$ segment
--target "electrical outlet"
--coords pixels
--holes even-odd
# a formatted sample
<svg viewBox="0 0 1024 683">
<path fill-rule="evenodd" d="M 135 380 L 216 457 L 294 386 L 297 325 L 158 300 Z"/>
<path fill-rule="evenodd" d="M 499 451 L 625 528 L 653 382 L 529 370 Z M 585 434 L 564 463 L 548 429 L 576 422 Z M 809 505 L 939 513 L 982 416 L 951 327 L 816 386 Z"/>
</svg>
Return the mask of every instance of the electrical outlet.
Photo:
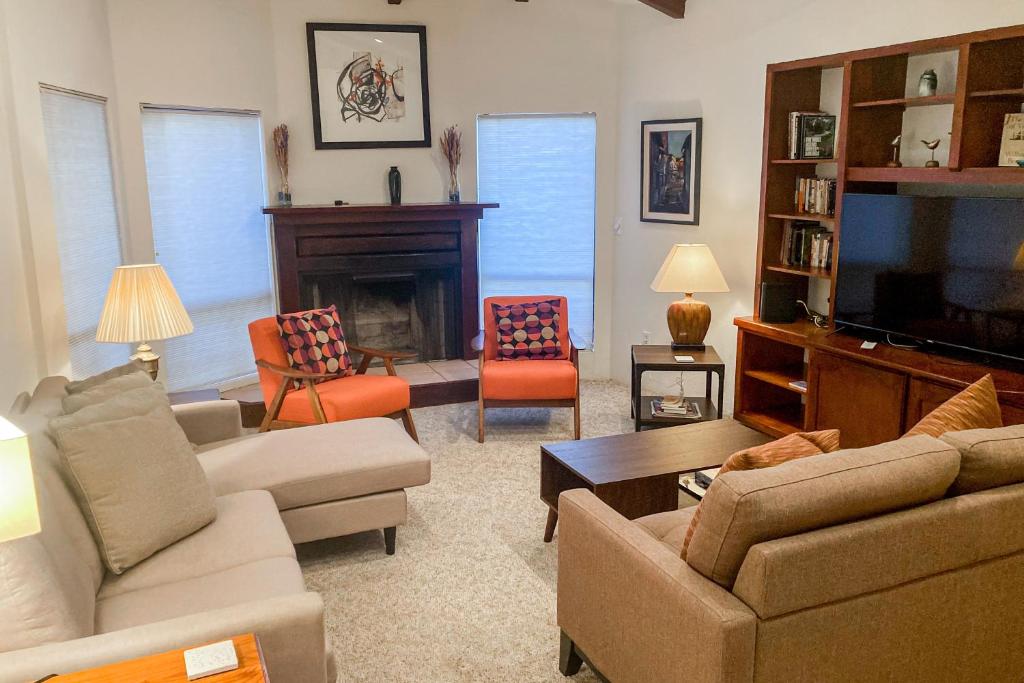
<svg viewBox="0 0 1024 683">
<path fill-rule="evenodd" d="M 641 331 L 641 345 L 649 345 L 651 341 L 651 334 L 648 330 Z"/>
</svg>

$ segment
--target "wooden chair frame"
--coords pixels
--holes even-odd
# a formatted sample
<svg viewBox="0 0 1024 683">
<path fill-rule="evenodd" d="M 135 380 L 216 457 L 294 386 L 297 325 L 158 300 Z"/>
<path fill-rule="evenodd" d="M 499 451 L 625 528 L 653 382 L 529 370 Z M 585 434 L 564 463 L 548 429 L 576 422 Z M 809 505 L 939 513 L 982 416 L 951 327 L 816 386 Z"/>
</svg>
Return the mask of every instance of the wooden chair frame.
<svg viewBox="0 0 1024 683">
<path fill-rule="evenodd" d="M 260 426 L 259 431 L 266 432 L 275 429 L 284 429 L 308 426 L 308 423 L 281 420 L 277 419 L 290 386 L 294 380 L 300 380 L 308 396 L 316 424 L 324 424 L 328 422 L 320 397 L 316 389 L 316 380 L 344 381 L 344 377 L 325 373 L 306 373 L 298 371 L 263 360 L 256 360 L 256 366 L 281 376 L 282 380 L 268 408 L 267 413 Z M 389 376 L 397 376 L 393 360 L 414 358 L 416 353 L 388 351 L 348 345 L 350 351 L 363 354 L 361 360 L 356 370 L 355 375 L 365 375 L 373 358 L 381 358 Z M 406 431 L 414 440 L 419 441 L 410 408 L 407 408 L 382 417 L 402 419 Z"/>
<path fill-rule="evenodd" d="M 485 409 L 501 407 L 509 408 L 524 407 L 570 407 L 574 409 L 574 439 L 578 441 L 581 437 L 580 383 L 579 362 L 579 347 L 575 340 L 579 336 L 570 329 L 568 334 L 570 347 L 569 358 L 576 370 L 576 386 L 574 398 L 556 399 L 514 400 L 485 399 L 483 395 L 483 372 L 485 343 L 484 338 L 485 332 L 481 330 L 472 342 L 472 349 L 478 353 L 478 368 L 479 378 L 478 401 L 478 442 L 485 443 Z"/>
</svg>

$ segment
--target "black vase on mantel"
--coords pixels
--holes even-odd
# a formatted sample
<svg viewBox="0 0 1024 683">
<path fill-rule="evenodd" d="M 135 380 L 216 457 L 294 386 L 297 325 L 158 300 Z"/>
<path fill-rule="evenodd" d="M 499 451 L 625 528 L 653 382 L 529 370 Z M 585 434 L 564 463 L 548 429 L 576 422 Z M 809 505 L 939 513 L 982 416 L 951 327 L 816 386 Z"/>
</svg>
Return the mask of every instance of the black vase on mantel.
<svg viewBox="0 0 1024 683">
<path fill-rule="evenodd" d="M 402 184 L 401 174 L 397 166 L 391 166 L 388 176 L 388 182 L 390 197 L 391 204 L 401 204 Z"/>
</svg>

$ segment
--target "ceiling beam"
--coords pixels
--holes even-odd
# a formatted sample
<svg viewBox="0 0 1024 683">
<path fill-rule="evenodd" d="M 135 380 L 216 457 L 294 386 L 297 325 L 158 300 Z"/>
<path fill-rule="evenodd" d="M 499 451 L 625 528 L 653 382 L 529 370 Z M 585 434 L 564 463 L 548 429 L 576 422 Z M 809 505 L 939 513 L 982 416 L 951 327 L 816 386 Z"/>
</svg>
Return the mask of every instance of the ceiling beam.
<svg viewBox="0 0 1024 683">
<path fill-rule="evenodd" d="M 656 9 L 673 18 L 680 19 L 684 18 L 686 0 L 639 0 L 644 4 Z"/>
</svg>

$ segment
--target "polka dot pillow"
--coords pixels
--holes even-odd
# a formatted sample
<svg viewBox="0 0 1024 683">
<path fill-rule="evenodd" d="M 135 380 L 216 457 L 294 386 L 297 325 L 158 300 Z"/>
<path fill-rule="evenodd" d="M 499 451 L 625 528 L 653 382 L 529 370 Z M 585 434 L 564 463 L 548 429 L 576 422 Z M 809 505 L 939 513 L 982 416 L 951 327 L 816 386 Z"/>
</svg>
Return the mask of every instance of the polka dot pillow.
<svg viewBox="0 0 1024 683">
<path fill-rule="evenodd" d="M 281 338 L 281 342 L 290 367 L 295 370 L 308 373 L 347 375 L 351 373 L 352 363 L 336 308 L 333 304 L 328 308 L 289 314 L 276 315 Z M 296 388 L 300 387 L 302 383 L 296 380 Z"/>
<path fill-rule="evenodd" d="M 563 358 L 559 337 L 560 301 L 556 299 L 530 303 L 522 303 L 507 305 L 491 304 L 496 324 L 498 348 L 497 360 L 543 360 Z"/>
</svg>

